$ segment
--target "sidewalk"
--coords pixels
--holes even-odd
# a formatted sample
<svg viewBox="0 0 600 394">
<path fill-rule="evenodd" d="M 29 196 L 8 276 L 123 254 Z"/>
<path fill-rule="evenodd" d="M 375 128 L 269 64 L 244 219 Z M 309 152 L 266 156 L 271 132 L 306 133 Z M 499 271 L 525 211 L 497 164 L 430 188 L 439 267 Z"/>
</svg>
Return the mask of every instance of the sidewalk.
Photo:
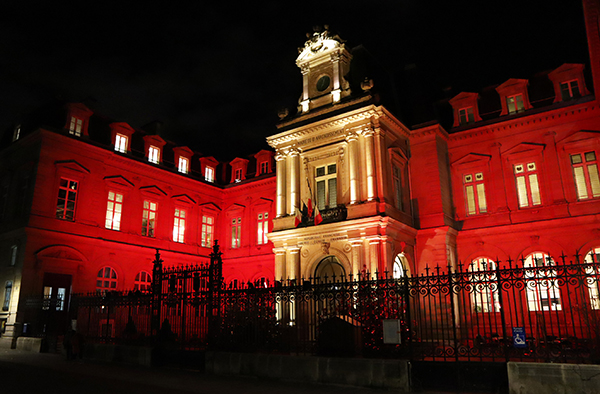
<svg viewBox="0 0 600 394">
<path fill-rule="evenodd" d="M 201 393 L 205 394 L 220 393 L 253 394 L 298 394 L 302 393 L 321 394 L 380 394 L 388 391 L 376 389 L 267 380 L 247 377 L 218 376 L 206 374 L 197 371 L 162 368 L 148 368 L 125 365 L 98 363 L 86 360 L 80 361 L 66 361 L 63 355 L 25 352 L 17 350 L 0 350 L 0 382 L 5 393 L 10 387 L 22 393 L 42 392 L 47 393 L 84 393 L 88 394 L 101 393 L 138 393 L 150 394 L 155 393 L 168 394 Z"/>
</svg>

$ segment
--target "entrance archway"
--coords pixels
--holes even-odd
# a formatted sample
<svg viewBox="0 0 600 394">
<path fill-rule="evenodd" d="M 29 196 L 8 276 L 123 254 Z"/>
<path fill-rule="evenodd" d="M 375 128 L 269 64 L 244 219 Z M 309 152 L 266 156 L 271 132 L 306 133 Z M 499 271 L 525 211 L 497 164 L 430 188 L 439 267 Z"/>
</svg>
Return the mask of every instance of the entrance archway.
<svg viewBox="0 0 600 394">
<path fill-rule="evenodd" d="M 322 259 L 317 266 L 314 273 L 314 278 L 320 280 L 328 279 L 334 278 L 342 280 L 346 277 L 346 272 L 343 266 L 335 256 L 330 255 Z"/>
</svg>

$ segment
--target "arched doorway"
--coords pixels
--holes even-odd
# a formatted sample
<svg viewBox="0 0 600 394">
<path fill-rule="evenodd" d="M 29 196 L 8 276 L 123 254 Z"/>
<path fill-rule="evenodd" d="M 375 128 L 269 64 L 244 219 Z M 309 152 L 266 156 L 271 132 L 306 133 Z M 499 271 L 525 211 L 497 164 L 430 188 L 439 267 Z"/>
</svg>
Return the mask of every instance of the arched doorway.
<svg viewBox="0 0 600 394">
<path fill-rule="evenodd" d="M 408 274 L 409 268 L 408 262 L 406 258 L 402 252 L 395 257 L 393 264 L 392 271 L 393 279 L 400 279 L 404 277 Z"/>
<path fill-rule="evenodd" d="M 345 269 L 336 257 L 331 255 L 322 259 L 317 266 L 314 273 L 314 278 L 321 280 L 331 280 L 333 277 L 337 280 L 341 280 L 345 279 L 346 275 Z"/>
</svg>

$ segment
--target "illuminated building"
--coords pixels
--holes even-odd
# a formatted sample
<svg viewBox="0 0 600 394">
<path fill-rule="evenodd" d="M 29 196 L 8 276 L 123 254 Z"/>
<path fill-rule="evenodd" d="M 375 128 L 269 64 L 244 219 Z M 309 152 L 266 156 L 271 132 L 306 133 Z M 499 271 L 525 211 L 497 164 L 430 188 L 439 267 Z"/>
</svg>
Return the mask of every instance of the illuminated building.
<svg viewBox="0 0 600 394">
<path fill-rule="evenodd" d="M 591 79 L 587 82 L 583 64 L 566 64 L 528 79 L 511 78 L 490 90 L 459 93 L 445 105 L 452 110 L 452 121 L 413 126 L 406 125 L 379 102 L 377 78 L 349 82 L 355 53 L 327 30 L 317 32 L 305 43 L 297 60 L 303 80 L 297 114 L 281 120 L 278 133 L 266 139 L 275 152 L 262 151 L 249 158 L 237 158 L 225 166 L 212 157 L 198 157 L 189 148 L 176 146 L 153 133 L 101 118 L 83 104 L 69 104 L 54 127 L 30 127 L 26 122 L 14 128 L 9 145 L 1 152 L 0 174 L 0 251 L 1 319 L 7 323 L 6 337 L 20 334 L 28 320 L 27 296 L 67 297 L 70 292 L 142 289 L 148 286 L 154 248 L 160 249 L 166 265 L 205 263 L 211 241 L 218 238 L 224 251 L 224 274 L 227 284 L 331 276 L 417 275 L 438 264 L 475 270 L 491 265 L 491 260 L 523 259 L 524 264 L 546 264 L 547 258 L 577 251 L 586 259 L 600 253 L 600 184 L 598 162 L 600 151 L 600 109 L 591 88 L 600 85 L 600 36 L 592 28 L 599 18 L 596 2 L 584 1 L 591 63 Z M 560 306 L 560 295 L 533 299 L 532 310 L 548 310 Z"/>
</svg>

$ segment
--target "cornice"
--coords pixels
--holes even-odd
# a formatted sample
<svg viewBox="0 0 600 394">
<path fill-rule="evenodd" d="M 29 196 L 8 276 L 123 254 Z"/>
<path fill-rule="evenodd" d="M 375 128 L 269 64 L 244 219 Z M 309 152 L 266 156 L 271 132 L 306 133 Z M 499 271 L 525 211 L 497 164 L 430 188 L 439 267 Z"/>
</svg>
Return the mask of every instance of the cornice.
<svg viewBox="0 0 600 394">
<path fill-rule="evenodd" d="M 531 126 L 542 127 L 548 123 L 553 123 L 560 118 L 573 118 L 583 113 L 596 111 L 600 110 L 594 102 L 587 102 L 574 107 L 565 107 L 520 117 L 515 119 L 502 120 L 493 124 L 471 128 L 467 130 L 449 134 L 449 141 L 458 141 L 484 135 L 497 133 L 515 128 Z"/>
</svg>

